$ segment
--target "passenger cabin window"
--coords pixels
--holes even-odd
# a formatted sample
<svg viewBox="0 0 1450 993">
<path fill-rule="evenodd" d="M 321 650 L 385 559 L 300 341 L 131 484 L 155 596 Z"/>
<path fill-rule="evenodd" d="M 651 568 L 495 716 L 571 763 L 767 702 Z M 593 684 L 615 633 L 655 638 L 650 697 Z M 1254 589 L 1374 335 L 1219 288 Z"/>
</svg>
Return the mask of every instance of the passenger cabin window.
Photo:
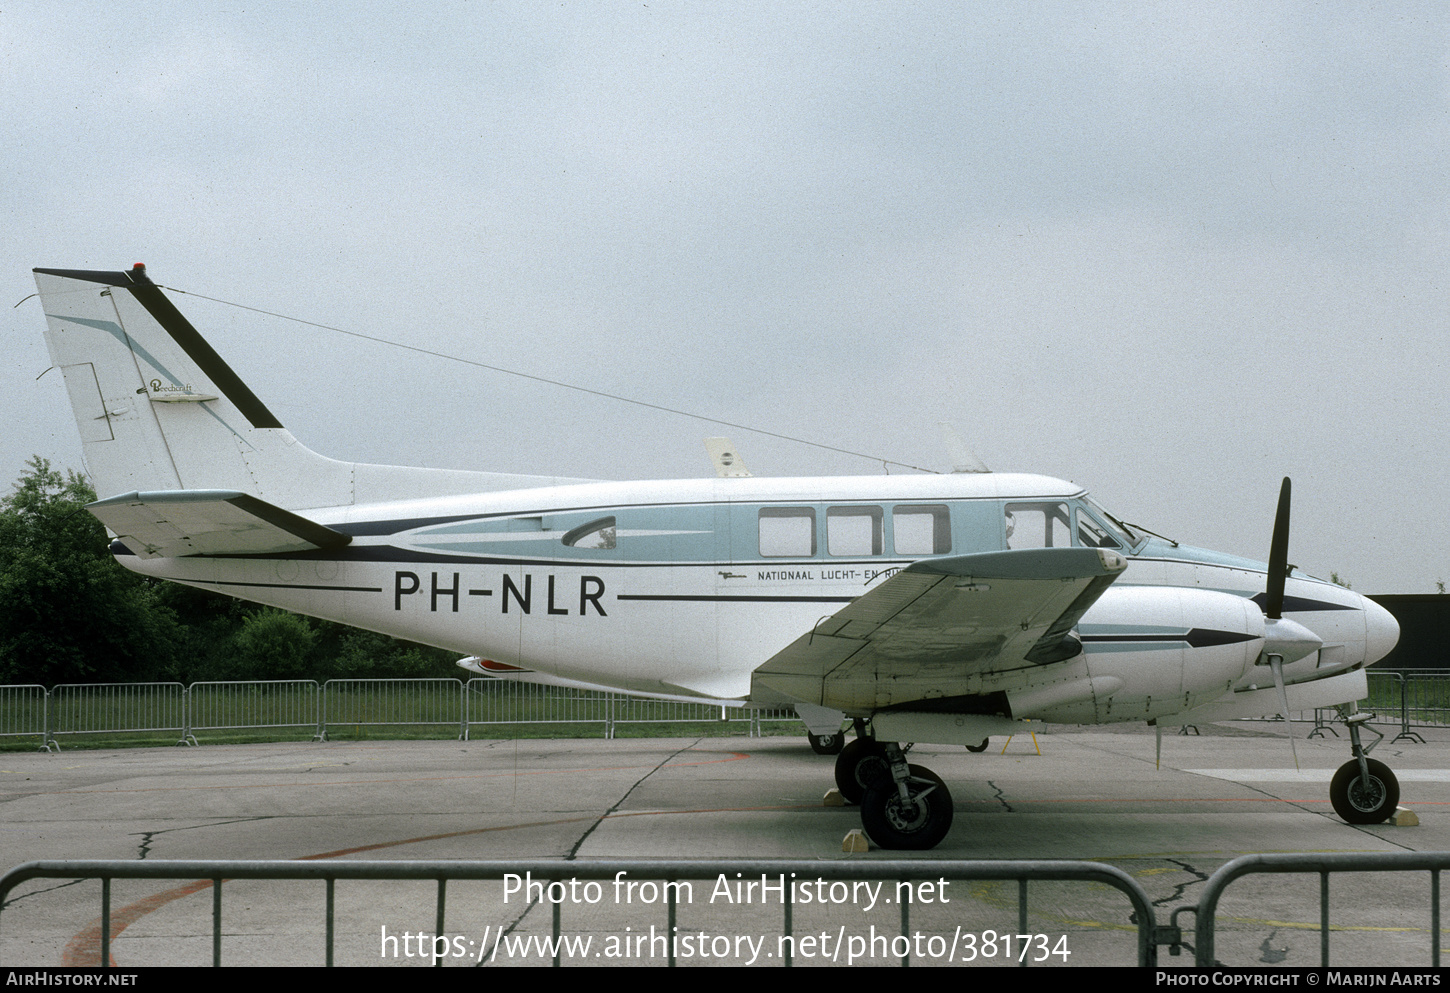
<svg viewBox="0 0 1450 993">
<path fill-rule="evenodd" d="M 827 508 L 827 550 L 831 556 L 873 556 L 883 554 L 883 509 L 876 506 L 847 506 Z"/>
<path fill-rule="evenodd" d="M 951 552 L 951 532 L 948 508 L 944 505 L 896 506 L 892 511 L 894 552 L 898 555 L 920 556 L 945 554 Z"/>
<path fill-rule="evenodd" d="M 1071 547 L 1072 541 L 1068 509 L 1065 503 L 1038 503 L 1008 503 L 1005 508 L 1005 529 L 1008 549 Z"/>
<path fill-rule="evenodd" d="M 577 526 L 564 534 L 561 542 L 566 546 L 587 549 L 612 549 L 616 547 L 616 520 L 613 515 Z"/>
<path fill-rule="evenodd" d="M 816 514 L 813 507 L 786 507 L 781 508 L 762 508 L 759 513 L 759 550 L 762 557 L 810 557 L 816 554 Z"/>
</svg>

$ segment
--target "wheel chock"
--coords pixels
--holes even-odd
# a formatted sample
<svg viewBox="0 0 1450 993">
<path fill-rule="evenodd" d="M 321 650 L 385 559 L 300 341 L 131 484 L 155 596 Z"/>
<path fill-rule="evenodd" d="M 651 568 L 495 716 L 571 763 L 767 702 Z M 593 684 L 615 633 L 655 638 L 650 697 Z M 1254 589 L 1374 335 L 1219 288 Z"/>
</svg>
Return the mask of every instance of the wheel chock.
<svg viewBox="0 0 1450 993">
<path fill-rule="evenodd" d="M 870 844 L 863 830 L 858 828 L 848 832 L 842 843 L 842 852 L 847 853 L 863 853 L 870 850 Z"/>
<path fill-rule="evenodd" d="M 1419 821 L 1417 815 L 1410 809 L 1400 806 L 1391 817 L 1388 822 L 1393 825 L 1402 827 L 1419 826 Z"/>
<path fill-rule="evenodd" d="M 825 793 L 823 798 L 822 805 L 826 807 L 842 807 L 846 805 L 845 801 L 838 788 L 832 788 Z"/>
</svg>

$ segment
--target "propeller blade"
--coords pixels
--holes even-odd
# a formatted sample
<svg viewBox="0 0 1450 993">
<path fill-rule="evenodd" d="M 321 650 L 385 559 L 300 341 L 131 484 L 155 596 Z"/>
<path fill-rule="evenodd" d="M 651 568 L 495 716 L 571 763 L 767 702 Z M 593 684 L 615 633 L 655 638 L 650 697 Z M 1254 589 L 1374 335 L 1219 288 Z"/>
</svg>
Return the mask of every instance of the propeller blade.
<svg viewBox="0 0 1450 993">
<path fill-rule="evenodd" d="M 1162 727 L 1160 724 L 1155 723 L 1156 741 L 1155 770 L 1161 770 Z"/>
<path fill-rule="evenodd" d="M 1276 515 L 1269 559 L 1266 589 L 1265 616 L 1274 620 L 1281 618 L 1285 591 L 1290 517 L 1291 480 L 1285 476 L 1282 485 Z"/>
<path fill-rule="evenodd" d="M 1288 735 L 1297 772 L 1300 768 L 1293 734 L 1286 689 L 1282 671 L 1283 661 L 1279 655 L 1270 655 L 1268 659 L 1280 700 L 1281 712 L 1286 723 L 1286 731 Z"/>
</svg>

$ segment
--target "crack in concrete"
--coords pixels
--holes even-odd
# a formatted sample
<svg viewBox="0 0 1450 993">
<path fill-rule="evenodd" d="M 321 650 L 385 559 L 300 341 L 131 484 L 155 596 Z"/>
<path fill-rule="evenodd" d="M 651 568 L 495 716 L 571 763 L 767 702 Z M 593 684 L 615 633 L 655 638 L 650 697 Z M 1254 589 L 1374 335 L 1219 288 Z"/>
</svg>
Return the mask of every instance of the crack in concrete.
<svg viewBox="0 0 1450 993">
<path fill-rule="evenodd" d="M 576 860 L 578 852 L 587 839 L 599 826 L 606 819 L 614 813 L 643 782 L 679 755 L 699 745 L 704 739 L 697 739 L 665 757 L 657 764 L 642 775 L 602 814 L 581 834 L 564 858 L 569 861 Z M 517 917 L 503 930 L 498 940 L 513 934 L 541 901 L 536 897 L 524 906 Z M 480 960 L 475 964 L 474 968 L 480 968 L 489 964 L 488 960 Z"/>
<path fill-rule="evenodd" d="M 33 890 L 11 898 L 0 905 L 0 911 L 10 908 L 22 900 L 34 896 L 52 892 L 82 883 L 92 881 L 91 878 L 76 879 L 53 886 Z"/>
<path fill-rule="evenodd" d="M 1186 861 L 1171 858 L 1163 860 L 1171 864 L 1177 866 L 1195 878 L 1176 885 L 1171 893 L 1161 898 L 1152 901 L 1154 906 L 1167 905 L 1170 901 L 1186 899 L 1183 895 L 1189 887 L 1198 884 L 1204 883 L 1210 878 L 1210 874 L 1197 869 Z"/>
<path fill-rule="evenodd" d="M 1006 812 L 1016 812 L 1007 800 L 1004 791 L 994 781 L 988 780 L 985 784 L 994 791 L 994 798 L 999 802 Z"/>
<path fill-rule="evenodd" d="M 139 835 L 141 840 L 138 852 L 138 860 L 144 860 L 151 850 L 153 841 L 162 835 L 179 832 L 199 830 L 232 824 L 274 819 L 274 815 L 259 815 L 250 817 L 236 818 L 199 824 L 195 824 L 143 832 L 132 832 L 133 836 Z"/>
</svg>

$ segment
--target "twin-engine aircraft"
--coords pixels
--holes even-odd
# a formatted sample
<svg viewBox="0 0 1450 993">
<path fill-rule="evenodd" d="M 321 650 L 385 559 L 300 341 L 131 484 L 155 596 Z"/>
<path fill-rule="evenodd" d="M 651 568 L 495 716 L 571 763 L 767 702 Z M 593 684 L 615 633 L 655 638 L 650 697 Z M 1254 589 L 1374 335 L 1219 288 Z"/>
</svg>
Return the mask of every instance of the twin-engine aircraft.
<svg viewBox="0 0 1450 993">
<path fill-rule="evenodd" d="M 1145 721 L 1159 727 L 1336 706 L 1349 720 L 1353 755 L 1330 790 L 1335 809 L 1350 822 L 1379 822 L 1399 801 L 1396 778 L 1359 742 L 1367 667 L 1387 654 L 1399 638 L 1395 619 L 1366 598 L 1287 566 L 1288 480 L 1282 494 L 1268 565 L 1181 545 L 1115 519 L 1073 484 L 1039 476 L 978 472 L 938 475 L 764 479 L 751 476 L 724 440 L 707 441 L 718 475 L 711 479 L 617 482 L 354 464 L 327 459 L 301 446 L 138 266 L 119 272 L 36 269 L 52 362 L 61 368 L 99 500 L 88 508 L 112 533 L 116 560 L 137 572 L 465 653 L 465 668 L 537 682 L 605 687 L 638 694 L 796 707 L 821 752 L 837 752 L 835 781 L 879 847 L 928 849 L 947 836 L 954 804 L 939 776 L 906 760 L 909 741 L 983 747 L 988 736 L 1018 732 L 1024 719 L 1074 723 Z M 849 718 L 857 736 L 842 748 Z"/>
</svg>

